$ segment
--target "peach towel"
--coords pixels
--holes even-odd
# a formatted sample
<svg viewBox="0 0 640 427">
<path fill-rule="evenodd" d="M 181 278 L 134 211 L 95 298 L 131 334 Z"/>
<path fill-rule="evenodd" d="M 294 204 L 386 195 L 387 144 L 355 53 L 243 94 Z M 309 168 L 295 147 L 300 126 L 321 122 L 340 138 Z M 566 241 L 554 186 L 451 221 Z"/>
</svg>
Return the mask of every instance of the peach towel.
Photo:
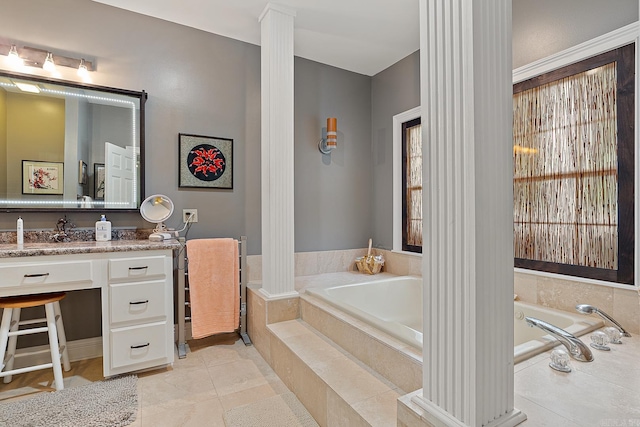
<svg viewBox="0 0 640 427">
<path fill-rule="evenodd" d="M 197 239 L 187 241 L 188 271 L 188 277 L 190 293 L 192 336 L 196 339 L 219 333 L 235 331 L 239 326 L 239 303 L 240 305 L 238 242 L 230 238 L 221 238 L 217 239 Z"/>
</svg>

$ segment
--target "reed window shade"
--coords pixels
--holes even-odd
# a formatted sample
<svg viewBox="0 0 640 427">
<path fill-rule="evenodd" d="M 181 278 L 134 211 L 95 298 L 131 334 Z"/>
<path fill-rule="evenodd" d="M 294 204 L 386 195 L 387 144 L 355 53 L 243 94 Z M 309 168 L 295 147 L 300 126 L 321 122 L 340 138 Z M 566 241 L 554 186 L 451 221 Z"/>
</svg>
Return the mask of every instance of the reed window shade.
<svg viewBox="0 0 640 427">
<path fill-rule="evenodd" d="M 402 161 L 403 171 L 403 225 L 402 248 L 405 251 L 422 253 L 422 143 L 421 120 L 422 119 L 418 118 L 402 124 L 402 145 L 403 157 Z"/>
<path fill-rule="evenodd" d="M 520 267 L 624 283 L 633 283 L 633 140 L 634 46 L 630 45 L 514 85 L 513 148 L 514 174 L 514 253 L 516 267 Z"/>
</svg>

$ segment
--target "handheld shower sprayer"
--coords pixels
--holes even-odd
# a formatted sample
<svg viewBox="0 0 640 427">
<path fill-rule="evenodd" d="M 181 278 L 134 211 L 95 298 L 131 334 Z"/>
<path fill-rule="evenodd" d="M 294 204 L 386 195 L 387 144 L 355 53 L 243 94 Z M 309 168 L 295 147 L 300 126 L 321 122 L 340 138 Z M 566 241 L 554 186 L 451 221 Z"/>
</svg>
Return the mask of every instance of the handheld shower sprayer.
<svg viewBox="0 0 640 427">
<path fill-rule="evenodd" d="M 576 309 L 579 313 L 586 314 L 597 314 L 603 318 L 603 319 L 607 320 L 613 324 L 619 330 L 623 336 L 627 337 L 631 337 L 631 335 L 615 320 L 610 316 L 601 310 L 594 306 L 587 304 L 580 304 L 576 305 Z"/>
</svg>

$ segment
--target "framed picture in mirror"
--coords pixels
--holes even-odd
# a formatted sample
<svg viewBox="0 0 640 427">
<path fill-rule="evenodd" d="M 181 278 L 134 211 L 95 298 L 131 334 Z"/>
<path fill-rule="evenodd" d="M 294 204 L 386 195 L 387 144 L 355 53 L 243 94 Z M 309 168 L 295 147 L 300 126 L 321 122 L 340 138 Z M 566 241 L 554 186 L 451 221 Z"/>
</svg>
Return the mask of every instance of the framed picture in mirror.
<svg viewBox="0 0 640 427">
<path fill-rule="evenodd" d="M 47 195 L 62 195 L 64 187 L 64 162 L 48 162 L 44 161 L 22 160 L 22 194 Z"/>
<path fill-rule="evenodd" d="M 87 171 L 87 165 L 84 161 L 80 160 L 79 162 L 78 179 L 78 183 L 82 185 L 86 185 L 87 183 L 88 178 Z"/>
<path fill-rule="evenodd" d="M 94 163 L 94 200 L 104 200 L 105 190 L 105 164 L 101 163 Z"/>
</svg>

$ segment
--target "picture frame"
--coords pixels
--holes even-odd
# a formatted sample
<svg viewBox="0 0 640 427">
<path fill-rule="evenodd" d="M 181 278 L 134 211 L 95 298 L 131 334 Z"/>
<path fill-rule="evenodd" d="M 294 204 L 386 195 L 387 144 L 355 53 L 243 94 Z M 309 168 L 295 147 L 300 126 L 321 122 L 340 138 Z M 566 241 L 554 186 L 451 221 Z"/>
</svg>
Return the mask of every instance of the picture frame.
<svg viewBox="0 0 640 427">
<path fill-rule="evenodd" d="M 104 200 L 105 188 L 105 163 L 94 163 L 94 200 Z"/>
<path fill-rule="evenodd" d="M 233 139 L 180 133 L 179 138 L 179 188 L 233 189 Z"/>
<path fill-rule="evenodd" d="M 83 161 L 81 160 L 79 161 L 78 176 L 78 183 L 82 185 L 86 185 L 88 180 L 87 164 Z"/>
<path fill-rule="evenodd" d="M 22 160 L 22 194 L 45 195 L 62 195 L 64 192 L 64 162 L 53 162 L 29 160 Z"/>
</svg>

